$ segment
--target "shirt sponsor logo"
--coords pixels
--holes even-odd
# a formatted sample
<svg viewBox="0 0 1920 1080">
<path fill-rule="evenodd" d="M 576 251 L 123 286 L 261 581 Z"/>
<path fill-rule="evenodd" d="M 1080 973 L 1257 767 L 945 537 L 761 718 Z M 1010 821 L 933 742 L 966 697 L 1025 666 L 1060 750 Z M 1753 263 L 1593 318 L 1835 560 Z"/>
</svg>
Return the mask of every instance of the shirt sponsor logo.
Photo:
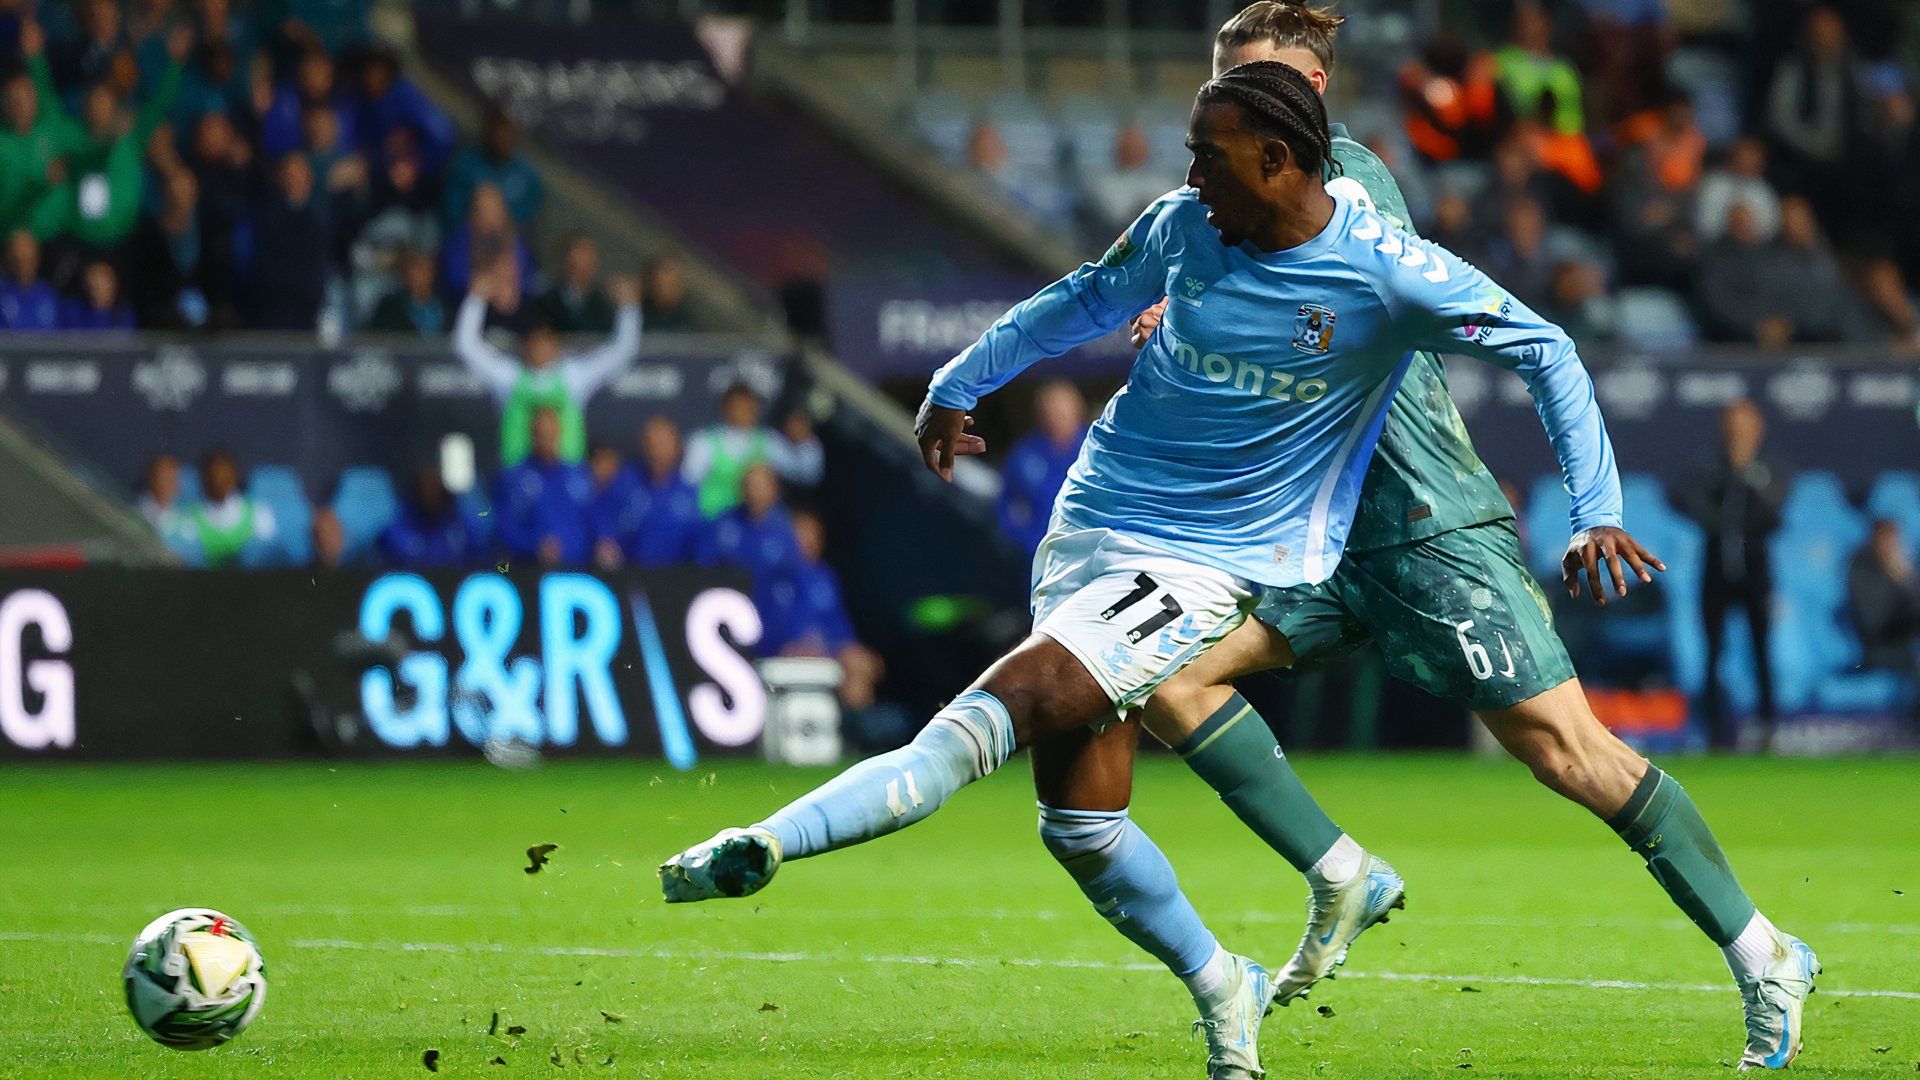
<svg viewBox="0 0 1920 1080">
<path fill-rule="evenodd" d="M 1196 347 L 1176 337 L 1163 323 L 1159 334 L 1166 336 L 1170 354 L 1177 364 L 1217 384 L 1231 383 L 1238 390 L 1284 402 L 1296 401 L 1311 403 L 1320 400 L 1328 390 L 1327 380 L 1317 378 L 1299 378 L 1296 374 L 1277 368 L 1266 368 L 1244 360 L 1237 360 L 1215 353 L 1202 354 Z"/>
<path fill-rule="evenodd" d="M 1138 249 L 1134 244 L 1128 231 L 1121 234 L 1101 259 L 1100 264 L 1105 267 L 1112 268 L 1123 265 Z"/>
</svg>

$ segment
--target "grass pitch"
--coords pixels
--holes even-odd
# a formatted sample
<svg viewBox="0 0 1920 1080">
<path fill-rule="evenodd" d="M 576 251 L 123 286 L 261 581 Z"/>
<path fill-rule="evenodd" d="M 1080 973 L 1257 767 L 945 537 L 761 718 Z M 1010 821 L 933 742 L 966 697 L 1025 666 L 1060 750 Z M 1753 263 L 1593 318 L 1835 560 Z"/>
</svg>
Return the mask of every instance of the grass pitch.
<svg viewBox="0 0 1920 1080">
<path fill-rule="evenodd" d="M 721 826 L 751 821 L 827 774 L 715 761 L 688 775 L 645 764 L 569 764 L 518 775 L 466 764 L 43 768 L 0 771 L 0 1075 L 100 1077 L 426 1076 L 426 1050 L 445 1075 L 967 1076 L 972 1077 L 1200 1076 L 1203 1052 L 1182 987 L 1096 917 L 1035 839 L 1031 788 L 1018 761 L 907 834 L 788 867 L 759 898 L 671 908 L 659 902 L 653 864 Z M 1453 757 L 1302 757 L 1296 764 L 1339 822 L 1407 875 L 1410 910 L 1362 938 L 1344 977 L 1269 1019 L 1261 1042 L 1271 1076 L 1721 1077 L 1739 1052 L 1740 1012 L 1721 959 L 1605 828 L 1537 787 L 1519 766 Z M 1807 1013 L 1808 1047 L 1794 1072 L 1812 1076 L 1913 1075 L 1920 1064 L 1920 761 L 1671 761 L 1725 842 L 1744 883 L 1773 918 L 1814 945 L 1828 971 Z M 149 1043 L 124 1014 L 117 974 L 130 938 L 155 914 L 188 904 L 218 907 L 247 923 L 262 941 L 272 985 L 262 1018 L 238 1041 L 205 1054 L 180 1054 Z M 1143 760 L 1134 813 L 1172 858 L 1190 895 L 1228 947 L 1280 964 L 1298 937 L 1305 887 L 1176 762 Z M 534 843 L 560 844 L 540 874 L 523 873 Z"/>
</svg>

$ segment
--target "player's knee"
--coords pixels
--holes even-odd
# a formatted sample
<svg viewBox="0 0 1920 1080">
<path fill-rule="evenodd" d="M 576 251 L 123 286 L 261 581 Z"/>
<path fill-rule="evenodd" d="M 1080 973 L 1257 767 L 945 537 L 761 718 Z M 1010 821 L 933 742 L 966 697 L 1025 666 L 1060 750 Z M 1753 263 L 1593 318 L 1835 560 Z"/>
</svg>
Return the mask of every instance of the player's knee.
<svg viewBox="0 0 1920 1080">
<path fill-rule="evenodd" d="M 1038 817 L 1038 832 L 1044 846 L 1055 859 L 1071 869 L 1073 865 L 1087 859 L 1111 855 L 1121 843 L 1129 819 L 1126 811 L 1086 811 L 1058 808 L 1041 804 Z"/>
</svg>

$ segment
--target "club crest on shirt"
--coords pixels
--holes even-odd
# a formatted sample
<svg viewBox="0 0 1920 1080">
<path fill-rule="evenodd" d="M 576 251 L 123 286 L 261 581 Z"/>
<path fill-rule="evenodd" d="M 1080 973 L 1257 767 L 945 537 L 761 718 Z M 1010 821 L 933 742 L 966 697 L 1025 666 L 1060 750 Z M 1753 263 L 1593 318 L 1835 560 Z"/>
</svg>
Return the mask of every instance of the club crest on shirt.
<svg viewBox="0 0 1920 1080">
<path fill-rule="evenodd" d="M 1299 308 L 1292 343 L 1295 348 L 1308 353 L 1327 353 L 1330 349 L 1337 317 L 1335 312 L 1324 306 L 1306 303 Z"/>
</svg>

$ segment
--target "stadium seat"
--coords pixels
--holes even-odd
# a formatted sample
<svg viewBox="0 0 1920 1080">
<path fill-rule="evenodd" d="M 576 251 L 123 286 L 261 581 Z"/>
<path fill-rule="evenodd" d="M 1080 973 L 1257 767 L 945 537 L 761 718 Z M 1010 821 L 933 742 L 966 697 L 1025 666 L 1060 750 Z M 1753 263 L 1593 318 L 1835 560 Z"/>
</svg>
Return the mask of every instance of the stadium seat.
<svg viewBox="0 0 1920 1080">
<path fill-rule="evenodd" d="M 1680 47 L 1670 55 L 1665 64 L 1666 77 L 1672 84 L 1687 94 L 1693 106 L 1695 123 L 1710 145 L 1723 146 L 1740 136 L 1742 124 L 1741 97 L 1744 76 L 1739 65 L 1717 49 Z"/>
<path fill-rule="evenodd" d="M 241 552 L 242 565 L 250 567 L 303 566 L 312 560 L 312 510 L 299 474 L 291 467 L 280 465 L 261 465 L 253 469 L 247 484 L 247 494 L 271 511 L 276 525 L 276 534 L 270 540 L 253 542 Z"/>
<path fill-rule="evenodd" d="M 977 118 L 977 109 L 964 98 L 956 94 L 929 91 L 915 97 L 912 107 L 913 122 L 926 140 L 948 162 L 957 164 L 965 161 L 968 140 Z"/>
<path fill-rule="evenodd" d="M 1790 489 L 1780 531 L 1772 538 L 1770 555 L 1775 588 L 1773 641 L 1769 643 L 1776 683 L 1776 703 L 1783 711 L 1813 707 L 1822 693 L 1835 693 L 1835 680 L 1859 664 L 1859 646 L 1846 615 L 1846 584 L 1849 562 L 1867 536 L 1866 518 L 1849 503 L 1840 480 L 1831 473 L 1817 472 L 1797 476 Z"/>
<path fill-rule="evenodd" d="M 346 562 L 357 561 L 367 554 L 380 534 L 392 520 L 398 509 L 398 502 L 390 478 L 384 469 L 368 466 L 356 466 L 343 471 L 332 505 L 341 525 L 345 543 L 343 557 Z"/>
<path fill-rule="evenodd" d="M 1557 579 L 1560 572 L 1560 562 L 1564 554 L 1571 509 L 1571 503 L 1560 475 L 1551 473 L 1537 477 L 1527 492 L 1525 506 L 1520 515 L 1526 537 L 1525 557 L 1535 573 L 1549 580 Z"/>
<path fill-rule="evenodd" d="M 1891 471 L 1880 474 L 1870 490 L 1866 505 L 1868 518 L 1890 520 L 1898 526 L 1911 551 L 1920 558 L 1920 472 Z"/>
<path fill-rule="evenodd" d="M 1686 347 L 1697 343 L 1699 335 L 1684 301 L 1669 290 L 1652 287 L 1628 287 L 1620 290 L 1615 299 L 1615 328 L 1617 336 L 1625 344 L 1642 348 L 1669 349 Z"/>
</svg>

